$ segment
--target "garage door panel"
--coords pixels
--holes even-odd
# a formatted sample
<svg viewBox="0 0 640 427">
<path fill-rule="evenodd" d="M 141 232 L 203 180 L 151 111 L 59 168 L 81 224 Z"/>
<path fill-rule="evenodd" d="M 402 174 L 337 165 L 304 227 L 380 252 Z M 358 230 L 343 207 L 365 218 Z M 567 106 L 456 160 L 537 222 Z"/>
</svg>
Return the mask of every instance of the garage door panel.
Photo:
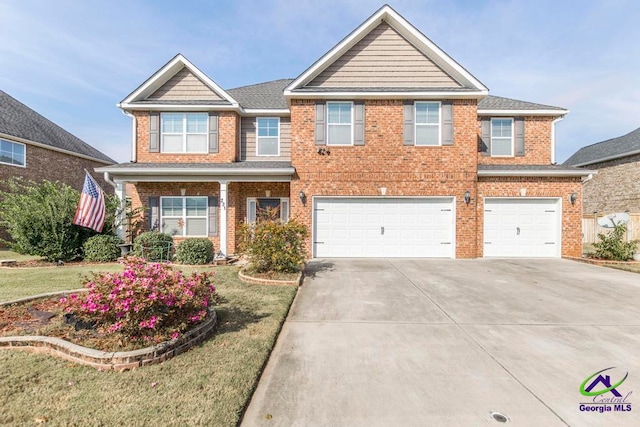
<svg viewBox="0 0 640 427">
<path fill-rule="evenodd" d="M 319 198 L 314 201 L 315 210 L 314 229 L 314 255 L 318 257 L 454 257 L 453 246 L 454 235 L 453 198 L 443 198 Z M 443 246 L 441 242 L 447 242 L 449 246 Z M 350 230 L 346 235 L 343 230 Z"/>
<path fill-rule="evenodd" d="M 557 257 L 561 254 L 559 248 L 560 224 L 559 199 L 485 199 L 484 226 L 484 257 Z"/>
</svg>

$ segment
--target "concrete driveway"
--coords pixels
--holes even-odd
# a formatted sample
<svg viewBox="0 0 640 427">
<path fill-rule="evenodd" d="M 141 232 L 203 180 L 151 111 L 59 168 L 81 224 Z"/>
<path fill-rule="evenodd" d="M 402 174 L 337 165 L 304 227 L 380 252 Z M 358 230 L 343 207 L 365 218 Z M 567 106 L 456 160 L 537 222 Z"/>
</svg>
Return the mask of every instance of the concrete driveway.
<svg viewBox="0 0 640 427">
<path fill-rule="evenodd" d="M 245 426 L 355 426 L 502 425 L 490 415 L 494 411 L 506 416 L 510 425 L 553 426 L 640 425 L 640 275 L 564 260 L 341 260 L 314 260 L 243 420 Z M 628 373 L 628 379 L 615 390 L 626 397 L 632 411 L 580 412 L 579 405 L 594 400 L 579 393 L 580 384 L 595 372 L 608 368 L 612 385 Z M 615 397 L 613 391 L 596 399 Z M 592 391 L 605 388 L 599 383 Z M 591 404 L 594 409 L 608 405 Z"/>
</svg>

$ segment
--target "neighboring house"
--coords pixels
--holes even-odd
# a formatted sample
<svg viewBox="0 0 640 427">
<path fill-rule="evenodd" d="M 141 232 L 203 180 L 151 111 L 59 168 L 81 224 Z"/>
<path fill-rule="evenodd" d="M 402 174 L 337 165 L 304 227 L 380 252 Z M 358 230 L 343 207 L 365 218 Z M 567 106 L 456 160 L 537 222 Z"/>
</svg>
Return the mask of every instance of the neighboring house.
<svg viewBox="0 0 640 427">
<path fill-rule="evenodd" d="M 78 190 L 82 189 L 86 169 L 91 172 L 94 168 L 116 163 L 115 161 L 7 94 L 0 90 L 0 180 L 6 180 L 13 177 L 22 177 L 27 180 L 40 181 L 44 179 L 63 182 Z M 105 191 L 109 191 L 112 187 L 106 187 L 102 176 L 93 174 Z"/>
<path fill-rule="evenodd" d="M 134 205 L 148 207 L 148 225 L 180 238 L 208 236 L 224 255 L 236 252 L 236 225 L 242 221 L 255 221 L 261 209 L 278 207 L 282 219 L 295 218 L 308 226 L 310 234 L 306 244 L 311 257 L 552 257 L 581 255 L 581 178 L 591 171 L 555 165 L 555 123 L 569 111 L 564 109 L 489 95 L 484 85 L 390 7 L 385 5 L 298 77 L 224 90 L 181 55 L 177 55 L 123 100 L 118 106 L 133 118 L 133 162 L 96 169 L 130 192 Z"/>
<path fill-rule="evenodd" d="M 640 213 L 640 128 L 639 128 L 623 136 L 604 141 L 581 148 L 566 161 L 564 165 L 598 170 L 597 174 L 583 183 L 583 211 L 585 215 L 592 215 L 596 212 L 603 214 L 622 212 Z"/>
</svg>

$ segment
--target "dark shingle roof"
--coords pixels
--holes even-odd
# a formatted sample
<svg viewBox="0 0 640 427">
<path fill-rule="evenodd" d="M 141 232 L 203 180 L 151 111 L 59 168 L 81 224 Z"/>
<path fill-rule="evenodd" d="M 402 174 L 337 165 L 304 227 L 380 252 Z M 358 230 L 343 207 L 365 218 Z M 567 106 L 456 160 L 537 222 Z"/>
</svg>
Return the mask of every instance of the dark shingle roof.
<svg viewBox="0 0 640 427">
<path fill-rule="evenodd" d="M 294 79 L 281 79 L 273 81 L 235 88 L 227 90 L 227 93 L 237 101 L 242 107 L 250 109 L 287 109 L 288 105 L 283 94 L 284 88 L 288 86 Z"/>
<path fill-rule="evenodd" d="M 0 133 L 35 142 L 87 156 L 110 163 L 115 163 L 115 161 L 33 110 L 0 90 Z"/>
<path fill-rule="evenodd" d="M 507 98 L 489 95 L 478 102 L 478 109 L 481 110 L 551 110 L 564 111 L 564 108 L 534 103 Z"/>
<path fill-rule="evenodd" d="M 613 159 L 640 152 L 640 128 L 639 128 L 623 136 L 607 140 L 581 148 L 564 162 L 565 165 L 587 165 L 599 162 L 608 159 Z"/>
</svg>

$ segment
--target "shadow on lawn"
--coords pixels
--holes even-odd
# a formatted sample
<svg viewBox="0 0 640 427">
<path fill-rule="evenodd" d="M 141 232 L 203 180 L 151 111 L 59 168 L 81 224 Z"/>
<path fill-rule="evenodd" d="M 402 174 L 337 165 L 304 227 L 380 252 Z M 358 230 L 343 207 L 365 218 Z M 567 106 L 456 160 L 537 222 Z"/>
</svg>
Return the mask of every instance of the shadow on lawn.
<svg viewBox="0 0 640 427">
<path fill-rule="evenodd" d="M 326 261 L 312 261 L 307 263 L 304 270 L 304 276 L 311 278 L 315 278 L 317 273 L 321 273 L 327 271 L 333 271 L 334 263 Z"/>
<path fill-rule="evenodd" d="M 252 311 L 238 308 L 236 307 L 216 307 L 216 311 L 218 316 L 218 324 L 216 328 L 218 333 L 236 332 L 246 328 L 247 325 L 259 322 L 270 315 L 269 313 L 257 314 Z"/>
</svg>

